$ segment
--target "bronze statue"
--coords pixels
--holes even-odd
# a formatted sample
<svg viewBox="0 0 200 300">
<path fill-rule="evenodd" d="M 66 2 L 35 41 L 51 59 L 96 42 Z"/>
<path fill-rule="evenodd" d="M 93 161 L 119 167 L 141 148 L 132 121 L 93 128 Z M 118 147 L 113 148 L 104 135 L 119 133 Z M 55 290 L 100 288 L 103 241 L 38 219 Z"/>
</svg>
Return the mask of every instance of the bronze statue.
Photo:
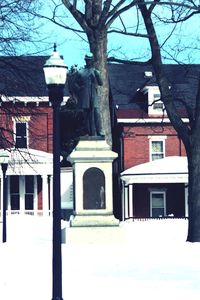
<svg viewBox="0 0 200 300">
<path fill-rule="evenodd" d="M 91 136 L 104 136 L 104 133 L 102 125 L 102 119 L 100 111 L 100 105 L 99 101 L 100 101 L 98 93 L 98 86 L 101 86 L 103 83 L 99 72 L 94 66 L 93 54 L 90 54 L 85 56 L 86 63 L 85 67 L 79 70 L 73 69 L 71 73 L 71 77 L 68 83 L 70 93 L 77 103 L 76 105 L 77 109 L 83 111 L 88 134 Z"/>
</svg>

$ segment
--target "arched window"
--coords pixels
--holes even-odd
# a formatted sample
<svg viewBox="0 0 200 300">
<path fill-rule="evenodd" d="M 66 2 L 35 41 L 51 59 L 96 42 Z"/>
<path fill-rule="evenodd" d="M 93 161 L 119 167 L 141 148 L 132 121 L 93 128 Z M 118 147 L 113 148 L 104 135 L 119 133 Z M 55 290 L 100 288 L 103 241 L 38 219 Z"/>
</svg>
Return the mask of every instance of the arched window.
<svg viewBox="0 0 200 300">
<path fill-rule="evenodd" d="M 85 171 L 84 175 L 83 176 L 83 208 L 86 209 L 105 209 L 105 178 L 104 174 L 100 169 L 93 167 Z"/>
</svg>

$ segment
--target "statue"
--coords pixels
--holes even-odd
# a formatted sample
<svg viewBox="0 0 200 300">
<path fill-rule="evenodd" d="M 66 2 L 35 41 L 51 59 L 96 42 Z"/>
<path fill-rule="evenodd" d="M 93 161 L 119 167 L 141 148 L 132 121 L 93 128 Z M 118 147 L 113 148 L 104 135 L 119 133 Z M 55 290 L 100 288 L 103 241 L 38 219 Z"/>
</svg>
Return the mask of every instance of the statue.
<svg viewBox="0 0 200 300">
<path fill-rule="evenodd" d="M 102 125 L 102 119 L 100 111 L 100 105 L 99 101 L 100 101 L 98 93 L 98 86 L 101 86 L 103 83 L 99 72 L 94 66 L 93 56 L 94 55 L 90 54 L 85 56 L 86 63 L 85 67 L 78 70 L 73 67 L 68 82 L 69 90 L 71 95 L 76 102 L 76 106 L 77 110 L 83 111 L 85 124 L 86 124 L 87 133 L 91 136 L 104 136 L 104 133 Z"/>
</svg>

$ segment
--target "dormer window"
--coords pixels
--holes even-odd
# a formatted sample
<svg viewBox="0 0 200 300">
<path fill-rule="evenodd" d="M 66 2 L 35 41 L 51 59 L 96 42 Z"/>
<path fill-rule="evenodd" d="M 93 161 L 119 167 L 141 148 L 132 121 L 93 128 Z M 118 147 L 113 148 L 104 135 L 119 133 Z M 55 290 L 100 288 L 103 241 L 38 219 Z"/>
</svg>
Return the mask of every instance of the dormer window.
<svg viewBox="0 0 200 300">
<path fill-rule="evenodd" d="M 156 113 L 162 114 L 164 109 L 164 105 L 162 101 L 160 99 L 160 93 L 155 93 L 153 96 L 153 105 L 152 103 L 153 107 L 153 111 Z"/>
<path fill-rule="evenodd" d="M 158 110 L 163 111 L 164 105 L 162 102 L 157 102 L 153 104 L 153 108 L 154 110 Z"/>
<path fill-rule="evenodd" d="M 143 93 L 148 95 L 148 114 L 151 115 L 162 115 L 166 113 L 164 109 L 164 105 L 162 101 L 159 99 L 161 98 L 160 93 L 158 86 L 147 86 L 143 89 Z"/>
</svg>

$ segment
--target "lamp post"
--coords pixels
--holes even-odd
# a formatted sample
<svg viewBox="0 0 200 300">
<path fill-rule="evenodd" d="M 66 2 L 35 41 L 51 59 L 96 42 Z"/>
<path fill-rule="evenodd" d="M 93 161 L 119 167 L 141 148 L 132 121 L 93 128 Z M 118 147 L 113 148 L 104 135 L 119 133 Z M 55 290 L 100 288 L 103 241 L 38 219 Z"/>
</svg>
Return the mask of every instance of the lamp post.
<svg viewBox="0 0 200 300">
<path fill-rule="evenodd" d="M 4 244 L 7 240 L 7 224 L 6 219 L 7 201 L 7 178 L 6 173 L 8 165 L 9 156 L 7 152 L 8 151 L 2 150 L 4 151 L 0 153 L 0 162 L 2 170 L 3 178 L 3 223 L 2 236 L 2 240 Z"/>
<path fill-rule="evenodd" d="M 54 50 L 50 58 L 46 62 L 43 69 L 44 69 L 45 80 L 48 88 L 49 100 L 51 102 L 53 109 L 53 262 L 52 293 L 52 300 L 62 300 L 62 265 L 61 242 L 61 208 L 60 185 L 60 119 L 59 115 L 60 111 L 60 105 L 63 100 L 65 81 L 66 83 L 67 67 L 59 54 L 56 50 L 56 45 L 54 45 Z"/>
</svg>

